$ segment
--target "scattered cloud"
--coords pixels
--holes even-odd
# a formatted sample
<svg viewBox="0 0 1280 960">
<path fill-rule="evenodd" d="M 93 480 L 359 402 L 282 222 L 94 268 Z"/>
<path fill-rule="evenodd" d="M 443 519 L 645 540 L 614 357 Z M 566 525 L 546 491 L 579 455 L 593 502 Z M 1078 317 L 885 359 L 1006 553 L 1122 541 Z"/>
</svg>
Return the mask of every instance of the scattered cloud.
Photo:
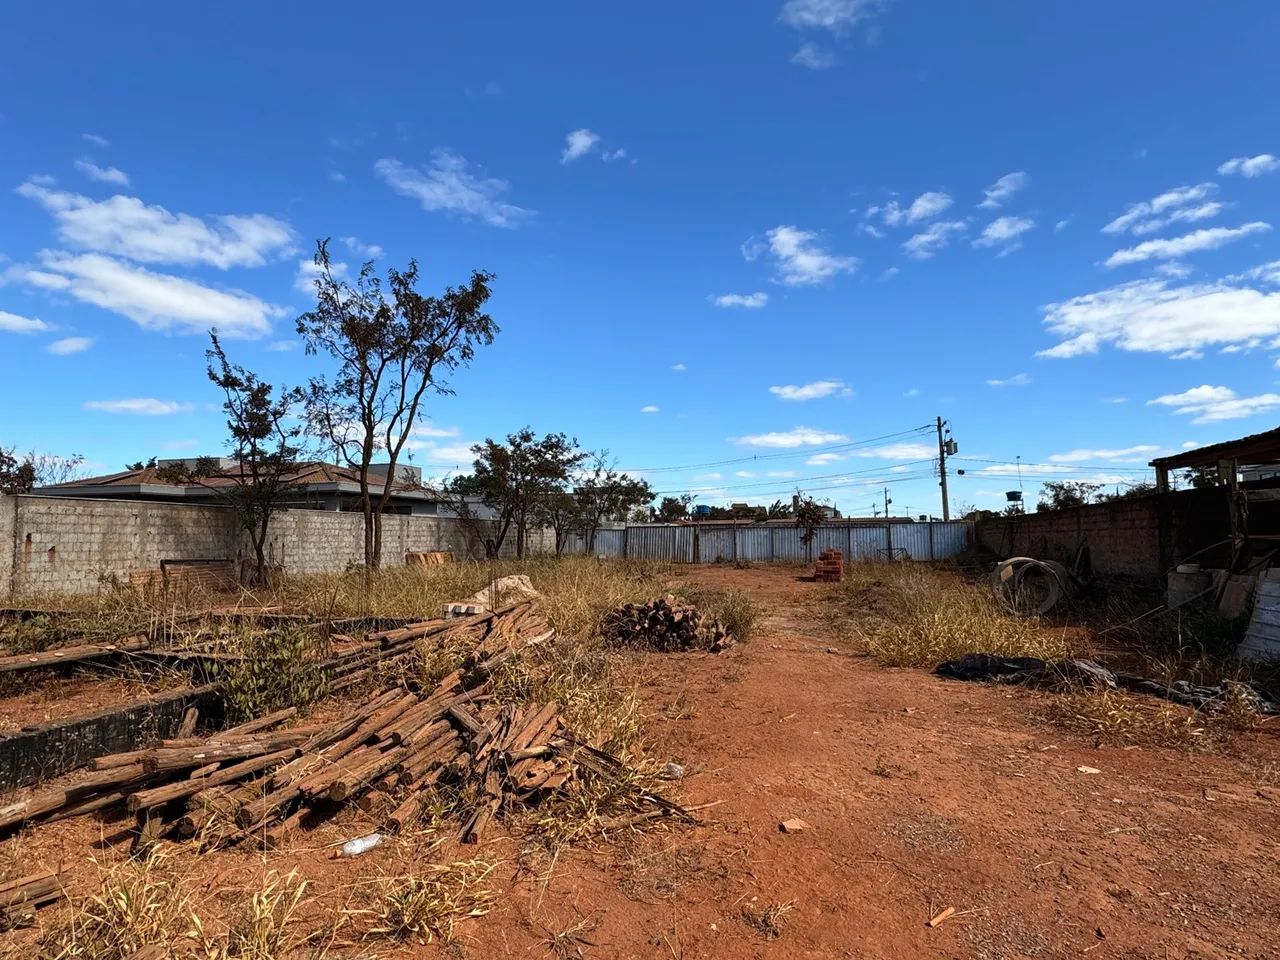
<svg viewBox="0 0 1280 960">
<path fill-rule="evenodd" d="M 1055 233 L 1060 233 L 1070 224 L 1073 218 L 1071 217 L 1067 217 L 1056 222 L 1053 229 Z"/>
<path fill-rule="evenodd" d="M 723 479 L 722 474 L 718 472 L 711 472 L 693 476 L 693 481 L 718 481 Z"/>
<path fill-rule="evenodd" d="M 129 179 L 126 173 L 114 167 L 102 167 L 87 158 L 79 158 L 74 161 L 74 166 L 92 180 L 123 186 L 129 186 Z"/>
<path fill-rule="evenodd" d="M 1241 397 L 1232 389 L 1222 386 L 1201 385 L 1178 394 L 1164 395 L 1148 401 L 1148 405 L 1160 405 L 1172 408 L 1174 413 L 1193 417 L 1191 423 L 1200 424 L 1245 418 L 1280 407 L 1280 394 L 1266 393 L 1251 397 Z"/>
<path fill-rule="evenodd" d="M 849 438 L 843 434 L 800 426 L 787 431 L 777 431 L 751 435 L 734 438 L 733 442 L 745 446 L 786 449 L 827 444 L 847 442 Z"/>
<path fill-rule="evenodd" d="M 1111 404 L 1123 404 L 1127 402 L 1129 398 L 1122 396 L 1113 396 L 1104 398 L 1104 401 Z"/>
<path fill-rule="evenodd" d="M 882 207 L 869 207 L 868 214 L 873 215 L 879 213 L 887 225 L 895 227 L 914 224 L 937 216 L 952 205 L 953 199 L 946 192 L 934 191 L 921 194 L 906 207 L 902 207 L 896 200 L 890 201 Z"/>
<path fill-rule="evenodd" d="M 579 128 L 569 133 L 566 137 L 566 144 L 561 156 L 561 163 L 566 164 L 582 157 L 593 151 L 600 142 L 600 136 L 587 128 Z"/>
<path fill-rule="evenodd" d="M 769 471 L 765 474 L 767 478 L 782 479 L 793 478 L 798 474 L 793 470 L 781 470 L 779 471 Z"/>
<path fill-rule="evenodd" d="M 768 294 L 764 292 L 756 292 L 749 294 L 727 294 L 713 297 L 712 301 L 716 306 L 724 308 L 737 307 L 752 309 L 758 309 L 764 307 L 768 301 Z"/>
<path fill-rule="evenodd" d="M 1024 373 L 1018 373 L 1010 377 L 1003 379 L 986 379 L 987 385 L 994 387 L 1019 386 L 1024 386 L 1031 383 L 1031 377 Z"/>
<path fill-rule="evenodd" d="M 768 392 L 786 401 L 806 401 L 834 396 L 848 397 L 853 395 L 853 391 L 841 380 L 837 379 L 815 381 L 801 385 L 792 385 L 770 386 Z"/>
<path fill-rule="evenodd" d="M 1250 179 L 1280 169 L 1280 159 L 1270 154 L 1262 154 L 1252 157 L 1239 157 L 1228 160 L 1218 167 L 1218 173 L 1222 175 L 1240 175 Z"/>
<path fill-rule="evenodd" d="M 640 412 L 643 414 L 655 414 L 660 412 L 660 408 L 655 405 L 646 405 L 641 408 Z"/>
<path fill-rule="evenodd" d="M 190 412 L 193 408 L 192 404 L 151 398 L 132 398 L 116 400 L 87 401 L 82 404 L 83 409 L 110 413 L 153 416 L 162 416 Z"/>
<path fill-rule="evenodd" d="M 75 299 L 124 315 L 147 330 L 204 334 L 213 326 L 228 338 L 254 338 L 270 333 L 270 319 L 289 312 L 242 291 L 219 290 L 179 277 L 153 272 L 133 264 L 97 254 L 75 255 L 58 251 L 44 251 L 41 255 L 41 269 L 26 269 L 19 277 L 29 285 L 70 295 Z"/>
<path fill-rule="evenodd" d="M 813 70 L 824 70 L 833 67 L 837 61 L 833 52 L 813 42 L 804 42 L 791 57 L 791 63 Z"/>
<path fill-rule="evenodd" d="M 468 168 L 468 163 L 463 157 L 446 150 L 437 150 L 426 167 L 411 167 L 394 158 L 379 159 L 373 169 L 396 193 L 417 200 L 425 211 L 447 211 L 466 219 L 477 219 L 494 226 L 514 228 L 533 216 L 534 212 L 509 203 L 502 199 L 509 189 L 508 181 L 474 175 Z"/>
<path fill-rule="evenodd" d="M 340 184 L 346 182 L 347 178 L 345 174 L 339 171 L 332 170 L 327 173 L 328 178 L 331 182 Z"/>
<path fill-rule="evenodd" d="M 775 263 L 775 279 L 780 283 L 793 286 L 818 284 L 841 273 L 853 273 L 861 262 L 857 258 L 832 254 L 820 247 L 818 234 L 788 225 L 772 228 L 767 234 L 767 247 L 758 241 L 744 245 L 744 255 L 750 260 L 758 256 L 762 249 L 767 249 Z"/>
<path fill-rule="evenodd" d="M 381 246 L 374 244 L 366 244 L 357 237 L 349 236 L 341 239 L 351 253 L 365 261 L 381 259 L 385 255 L 385 251 Z"/>
<path fill-rule="evenodd" d="M 1176 259 L 1198 251 L 1215 249 L 1240 238 L 1271 230 L 1269 223 L 1258 221 L 1245 224 L 1237 228 L 1227 228 L 1219 227 L 1202 229 L 1179 237 L 1146 241 L 1133 247 L 1116 251 L 1105 262 L 1105 266 L 1112 267 L 1142 262 L 1153 259 Z"/>
<path fill-rule="evenodd" d="M 1170 261 L 1162 263 L 1156 265 L 1154 269 L 1157 274 L 1175 279 L 1182 279 L 1187 277 L 1193 272 L 1193 268 L 1188 264 L 1177 261 Z"/>
<path fill-rule="evenodd" d="M 672 365 L 670 369 L 675 372 L 684 372 L 687 370 L 687 366 L 683 362 L 679 362 Z"/>
<path fill-rule="evenodd" d="M 102 136 L 92 133 L 83 133 L 79 136 L 85 141 L 99 147 L 105 148 L 110 146 L 110 141 Z"/>
<path fill-rule="evenodd" d="M 858 232 L 876 239 L 881 239 L 886 235 L 885 232 L 875 226 L 874 224 L 864 222 L 857 225 Z"/>
<path fill-rule="evenodd" d="M 293 286 L 298 292 L 313 298 L 316 296 L 316 282 L 323 274 L 322 268 L 311 259 L 302 259 L 298 261 Z M 329 271 L 336 280 L 346 280 L 349 275 L 349 265 L 344 262 L 330 260 Z"/>
<path fill-rule="evenodd" d="M 439 438 L 453 438 L 461 435 L 461 430 L 457 427 L 442 427 L 428 422 L 417 425 L 412 429 L 411 434 L 416 437 Z"/>
<path fill-rule="evenodd" d="M 850 455 L 862 458 L 869 458 L 893 460 L 908 460 L 929 458 L 937 455 L 936 447 L 923 443 L 900 442 L 874 447 L 863 448 L 852 451 Z"/>
<path fill-rule="evenodd" d="M 1017 193 L 1026 187 L 1029 182 L 1029 175 L 1025 172 L 1020 171 L 1006 174 L 984 190 L 985 198 L 978 206 L 988 209 L 995 209 L 1000 207 Z"/>
<path fill-rule="evenodd" d="M 1028 231 L 1034 228 L 1035 222 L 1028 218 L 1009 216 L 1002 216 L 991 222 L 973 243 L 977 247 L 1000 247 L 1002 254 L 1015 250 L 1020 244 L 1019 238 Z"/>
<path fill-rule="evenodd" d="M 263 214 L 225 215 L 203 218 L 183 213 L 174 214 L 159 205 L 149 205 L 135 197 L 118 195 L 99 201 L 71 192 L 55 189 L 33 177 L 17 188 L 18 193 L 41 204 L 53 217 L 60 240 L 69 246 L 92 252 L 124 257 L 140 262 L 212 266 L 219 269 L 261 266 L 293 250 L 295 238 L 292 228 L 285 222 Z"/>
<path fill-rule="evenodd" d="M 1159 452 L 1161 448 L 1155 445 L 1142 444 L 1118 449 L 1077 449 L 1062 453 L 1050 455 L 1047 460 L 1051 463 L 1077 463 L 1099 461 L 1119 463 L 1141 463 L 1149 461 L 1153 455 Z"/>
<path fill-rule="evenodd" d="M 1158 195 L 1149 201 L 1129 204 L 1124 212 L 1102 228 L 1102 233 L 1117 234 L 1132 231 L 1137 233 L 1148 232 L 1162 226 L 1163 221 L 1152 227 L 1153 218 L 1157 220 L 1163 215 L 1199 204 L 1217 190 L 1217 185 L 1211 181 L 1193 185 L 1184 185 Z"/>
<path fill-rule="evenodd" d="M 902 244 L 902 248 L 914 259 L 922 260 L 931 258 L 939 251 L 946 248 L 954 237 L 965 231 L 966 225 L 961 221 L 939 221 L 932 224 L 924 231 L 914 235 Z"/>
<path fill-rule="evenodd" d="M 618 148 L 611 150 L 606 150 L 602 152 L 601 157 L 605 162 L 614 162 L 627 159 L 629 156 L 626 148 Z M 636 160 L 632 160 L 633 165 Z"/>
<path fill-rule="evenodd" d="M 886 268 L 881 274 L 880 278 L 883 282 L 891 279 L 901 272 L 901 268 L 895 265 Z"/>
<path fill-rule="evenodd" d="M 820 466 L 827 465 L 846 459 L 843 455 L 831 453 L 824 453 L 811 456 L 805 460 L 805 465 Z"/>
<path fill-rule="evenodd" d="M 781 20 L 791 26 L 800 29 L 821 29 L 839 35 L 849 32 L 860 23 L 871 18 L 885 6 L 886 0 L 786 0 L 779 15 Z"/>
<path fill-rule="evenodd" d="M 94 338 L 79 336 L 73 336 L 56 340 L 50 343 L 47 348 L 48 352 L 60 356 L 78 353 L 88 350 L 94 342 Z"/>
<path fill-rule="evenodd" d="M 757 475 L 752 471 L 741 470 L 735 471 L 734 476 L 738 478 L 747 479 L 753 478 Z"/>
<path fill-rule="evenodd" d="M 0 332 L 24 334 L 31 334 L 48 331 L 52 328 L 42 320 L 26 317 L 0 310 Z"/>
<path fill-rule="evenodd" d="M 903 392 L 903 396 L 908 398 L 912 398 L 920 395 L 921 391 L 917 388 L 911 388 Z"/>
<path fill-rule="evenodd" d="M 268 343 L 265 348 L 269 352 L 289 352 L 297 349 L 299 345 L 299 341 L 295 340 L 281 340 Z"/>
</svg>

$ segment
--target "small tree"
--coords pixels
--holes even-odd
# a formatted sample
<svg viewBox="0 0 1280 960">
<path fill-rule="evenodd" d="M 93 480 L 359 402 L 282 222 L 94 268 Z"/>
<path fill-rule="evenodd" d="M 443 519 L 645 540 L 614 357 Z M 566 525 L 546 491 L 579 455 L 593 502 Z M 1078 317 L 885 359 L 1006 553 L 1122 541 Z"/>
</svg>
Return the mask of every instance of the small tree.
<svg viewBox="0 0 1280 960">
<path fill-rule="evenodd" d="M 787 519 L 792 517 L 793 513 L 793 505 L 778 499 L 767 508 L 765 519 L 771 520 L 776 519 Z"/>
<path fill-rule="evenodd" d="M 667 496 L 663 497 L 657 509 L 657 521 L 667 523 L 672 523 L 687 519 L 690 506 L 695 498 L 689 494 L 684 494 L 679 496 Z"/>
<path fill-rule="evenodd" d="M 66 483 L 77 478 L 82 474 L 83 456 L 75 455 L 64 457 L 48 454 L 40 454 L 33 451 L 19 455 L 13 447 L 0 447 L 0 494 L 15 494 L 26 493 L 37 487 Z"/>
<path fill-rule="evenodd" d="M 798 494 L 798 504 L 794 509 L 795 521 L 795 526 L 801 530 L 800 540 L 806 549 L 806 561 L 812 561 L 812 544 L 816 536 L 817 530 L 825 523 L 827 516 L 821 504 L 812 499 Z"/>
<path fill-rule="evenodd" d="M 471 361 L 477 346 L 490 344 L 500 329 L 483 309 L 490 297 L 493 274 L 475 270 L 468 284 L 460 288 L 447 287 L 439 297 L 418 293 L 419 268 L 415 259 L 402 271 L 389 268 L 385 284 L 375 273 L 372 263 L 365 263 L 353 284 L 335 277 L 326 241 L 319 241 L 315 257 L 317 308 L 299 317 L 297 327 L 309 355 L 324 352 L 337 361 L 338 369 L 332 378 L 313 377 L 305 394 L 307 418 L 313 433 L 335 451 L 335 455 L 357 471 L 364 524 L 364 554 L 366 569 L 376 569 L 381 563 L 382 518 L 392 497 L 399 458 L 420 418 L 426 393 L 452 394 L 444 376 Z M 389 463 L 376 500 L 370 492 L 371 464 L 380 451 Z"/>
<path fill-rule="evenodd" d="M 230 485 L 213 486 L 222 500 L 234 510 L 239 525 L 249 537 L 254 551 L 254 583 L 261 585 L 267 581 L 265 547 L 271 516 L 296 486 L 287 482 L 286 477 L 296 469 L 301 449 L 299 441 L 304 428 L 289 419 L 293 409 L 303 398 L 300 389 L 282 389 L 277 393 L 271 385 L 244 368 L 230 363 L 215 332 L 211 332 L 212 347 L 207 351 L 209 380 L 222 390 L 230 437 L 227 447 L 238 466 L 226 471 L 220 470 L 206 459 L 197 462 L 194 474 L 197 480 L 214 476 L 231 481 Z"/>
<path fill-rule="evenodd" d="M 598 531 L 605 519 L 624 519 L 637 508 L 649 504 L 653 498 L 653 492 L 647 481 L 621 473 L 606 465 L 607 451 L 594 455 L 592 469 L 580 479 L 575 488 L 575 497 L 579 510 L 579 528 L 584 538 L 586 552 L 593 555 Z"/>
<path fill-rule="evenodd" d="M 1037 509 L 1041 511 L 1078 507 L 1094 502 L 1099 491 L 1103 488 L 1103 484 L 1080 481 L 1050 481 L 1043 484 Z"/>
<path fill-rule="evenodd" d="M 553 495 L 564 492 L 572 474 L 586 455 L 578 449 L 577 441 L 562 433 L 548 434 L 539 440 L 528 427 L 508 436 L 504 444 L 489 438 L 471 448 L 476 457 L 473 476 L 455 478 L 448 487 L 455 511 L 467 523 L 476 524 L 478 517 L 466 496 L 475 497 L 493 512 L 492 536 L 485 539 L 487 552 L 496 556 L 511 531 L 516 531 L 516 557 L 525 557 L 530 523 Z"/>
<path fill-rule="evenodd" d="M 1185 477 L 1192 489 L 1205 489 L 1221 485 L 1223 482 L 1220 476 L 1216 465 L 1209 465 L 1187 468 L 1184 472 Z"/>
<path fill-rule="evenodd" d="M 582 527 L 582 507 L 573 494 L 567 490 L 561 489 L 549 492 L 539 501 L 533 512 L 533 517 L 536 522 L 552 529 L 554 537 L 554 550 L 556 558 L 562 556 L 568 537 Z"/>
</svg>

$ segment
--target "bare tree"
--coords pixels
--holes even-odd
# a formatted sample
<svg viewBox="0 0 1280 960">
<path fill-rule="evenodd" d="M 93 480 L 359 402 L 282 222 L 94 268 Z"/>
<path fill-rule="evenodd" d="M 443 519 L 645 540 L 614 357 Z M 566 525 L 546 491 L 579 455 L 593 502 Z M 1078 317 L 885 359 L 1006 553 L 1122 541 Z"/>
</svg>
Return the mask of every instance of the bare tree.
<svg viewBox="0 0 1280 960">
<path fill-rule="evenodd" d="M 593 455 L 591 468 L 578 482 L 575 489 L 575 499 L 579 506 L 578 523 L 586 544 L 586 552 L 593 555 L 598 531 L 605 519 L 625 519 L 635 508 L 649 504 L 653 498 L 653 492 L 647 481 L 629 476 L 607 465 L 608 452 Z"/>
<path fill-rule="evenodd" d="M 333 378 L 312 378 L 305 395 L 307 417 L 312 431 L 328 445 L 339 459 L 357 471 L 364 524 L 364 553 L 366 570 L 380 567 L 382 544 L 382 517 L 392 497 L 400 455 L 420 418 L 426 393 L 451 394 L 445 375 L 472 360 L 476 346 L 490 344 L 500 329 L 483 308 L 490 297 L 493 275 L 484 271 L 473 272 L 468 284 L 460 288 L 447 287 L 439 297 L 418 293 L 419 268 L 415 259 L 403 271 L 388 268 L 385 282 L 375 274 L 372 262 L 366 263 L 351 284 L 335 275 L 325 240 L 317 243 L 316 308 L 300 316 L 296 325 L 309 354 L 326 353 L 339 364 Z M 380 451 L 389 463 L 376 499 L 371 492 L 371 465 Z"/>
<path fill-rule="evenodd" d="M 28 492 L 34 488 L 65 483 L 83 476 L 84 457 L 78 454 L 65 457 L 32 451 L 19 455 L 13 447 L 0 447 L 0 494 L 15 494 Z"/>
</svg>

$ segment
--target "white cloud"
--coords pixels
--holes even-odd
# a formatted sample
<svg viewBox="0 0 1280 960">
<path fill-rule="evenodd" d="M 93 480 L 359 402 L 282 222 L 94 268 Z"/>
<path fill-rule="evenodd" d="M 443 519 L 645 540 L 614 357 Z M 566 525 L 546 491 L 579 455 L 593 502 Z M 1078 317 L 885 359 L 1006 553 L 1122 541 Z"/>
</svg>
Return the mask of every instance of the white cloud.
<svg viewBox="0 0 1280 960">
<path fill-rule="evenodd" d="M 581 128 L 570 132 L 566 137 L 566 145 L 561 156 L 561 163 L 566 164 L 583 156 L 593 151 L 599 143 L 601 136 L 586 128 Z"/>
<path fill-rule="evenodd" d="M 1247 178 L 1251 178 L 1280 169 L 1280 160 L 1270 154 L 1263 154 L 1253 157 L 1238 157 L 1227 161 L 1218 167 L 1218 173 L 1224 175 L 1238 174 Z"/>
<path fill-rule="evenodd" d="M 990 209 L 999 208 L 1016 193 L 1025 188 L 1029 181 L 1029 175 L 1025 172 L 1020 171 L 1007 174 L 1001 177 L 993 184 L 984 190 L 985 199 L 978 205 L 983 208 Z"/>
<path fill-rule="evenodd" d="M 295 290 L 310 297 L 314 298 L 316 294 L 316 282 L 323 274 L 322 268 L 311 259 L 303 259 L 298 261 L 293 285 Z M 349 275 L 349 266 L 344 262 L 330 260 L 329 270 L 335 280 L 342 281 L 347 279 Z"/>
<path fill-rule="evenodd" d="M 43 321 L 38 319 L 25 317 L 0 310 L 0 331 L 9 333 L 30 334 L 47 331 L 52 328 Z"/>
<path fill-rule="evenodd" d="M 901 269 L 895 265 L 886 268 L 881 274 L 880 278 L 883 282 L 889 280 L 901 272 Z"/>
<path fill-rule="evenodd" d="M 813 42 L 804 42 L 791 57 L 791 63 L 814 70 L 824 70 L 833 67 L 837 61 L 833 52 Z"/>
<path fill-rule="evenodd" d="M 86 401 L 82 405 L 85 410 L 137 415 L 158 416 L 189 412 L 193 409 L 192 404 L 148 398 L 132 398 L 128 399 L 101 401 Z"/>
<path fill-rule="evenodd" d="M 1215 217 L 1225 209 L 1227 204 L 1217 201 L 1211 201 L 1194 206 L 1184 207 L 1175 210 L 1165 217 L 1158 217 L 1133 223 L 1130 231 L 1136 236 L 1145 235 L 1157 232 L 1174 223 L 1195 222 Z"/>
<path fill-rule="evenodd" d="M 129 179 L 127 174 L 115 167 L 101 167 L 85 157 L 74 160 L 74 166 L 91 179 L 100 182 L 109 183 L 121 186 L 129 186 Z"/>
<path fill-rule="evenodd" d="M 89 349 L 94 342 L 94 338 L 76 336 L 57 339 L 48 345 L 47 351 L 55 355 L 67 355 L 82 352 Z"/>
<path fill-rule="evenodd" d="M 871 223 L 861 223 L 857 225 L 857 230 L 861 233 L 876 239 L 881 239 L 887 234 Z"/>
<path fill-rule="evenodd" d="M 533 216 L 533 212 L 502 200 L 510 185 L 504 180 L 473 175 L 465 158 L 446 150 L 439 150 L 434 153 L 430 164 L 424 168 L 411 167 L 394 158 L 379 159 L 373 169 L 395 192 L 418 201 L 424 210 L 450 212 L 467 219 L 477 219 L 494 226 L 513 228 Z"/>
<path fill-rule="evenodd" d="M 344 244 L 353 255 L 361 258 L 366 261 L 380 259 L 386 254 L 381 246 L 374 244 L 366 244 L 357 237 L 349 236 L 341 239 Z"/>
<path fill-rule="evenodd" d="M 785 0 L 780 16 L 782 21 L 796 28 L 824 29 L 838 35 L 851 30 L 860 22 L 870 18 L 884 6 L 884 0 Z"/>
<path fill-rule="evenodd" d="M 175 214 L 160 206 L 150 205 L 135 197 L 116 195 L 100 201 L 69 192 L 53 189 L 33 178 L 18 187 L 18 193 L 41 204 L 54 217 L 59 238 L 70 246 L 97 253 L 111 254 L 146 263 L 169 263 L 185 265 L 207 265 L 222 269 L 239 266 L 258 267 L 294 249 L 294 233 L 287 223 L 262 214 L 216 216 L 206 219 L 183 213 Z"/>
<path fill-rule="evenodd" d="M 1051 463 L 1076 463 L 1098 461 L 1104 461 L 1120 463 L 1139 463 L 1149 461 L 1153 455 L 1160 451 L 1160 446 L 1143 444 L 1124 448 L 1112 449 L 1076 449 L 1063 453 L 1050 455 L 1047 460 Z"/>
<path fill-rule="evenodd" d="M 78 300 L 124 315 L 147 330 L 205 333 L 212 326 L 228 338 L 254 338 L 270 332 L 270 318 L 284 315 L 287 311 L 243 292 L 217 290 L 183 278 L 153 272 L 129 263 L 96 254 L 74 255 L 59 251 L 44 251 L 41 255 L 42 270 L 28 269 L 19 276 L 29 284 L 66 293 Z"/>
<path fill-rule="evenodd" d="M 110 141 L 99 135 L 92 133 L 83 133 L 79 136 L 84 140 L 96 146 L 104 148 L 110 146 Z"/>
<path fill-rule="evenodd" d="M 703 482 L 710 481 L 718 481 L 723 479 L 722 473 L 716 472 L 712 472 L 696 475 L 692 479 L 695 481 Z"/>
<path fill-rule="evenodd" d="M 1217 184 L 1210 182 L 1204 182 L 1199 184 L 1190 186 L 1184 185 L 1165 192 L 1148 201 L 1130 204 L 1122 214 L 1104 226 L 1102 232 L 1110 234 L 1123 233 L 1148 223 L 1151 219 L 1169 211 L 1175 211 L 1201 202 L 1217 190 Z"/>
<path fill-rule="evenodd" d="M 1244 283 L 1244 277 L 1232 277 L 1214 282 L 1173 285 L 1168 280 L 1153 278 L 1130 282 L 1047 306 L 1043 321 L 1051 333 L 1062 338 L 1061 342 L 1037 355 L 1061 358 L 1096 353 L 1101 345 L 1109 343 L 1124 351 L 1174 354 L 1188 350 L 1195 350 L 1280 336 L 1280 292 L 1263 290 Z"/>
<path fill-rule="evenodd" d="M 601 155 L 602 160 L 606 162 L 613 162 L 628 159 L 628 152 L 626 148 L 618 148 L 616 149 L 603 151 Z M 632 163 L 636 163 L 633 159 Z"/>
<path fill-rule="evenodd" d="M 891 201 L 882 208 L 883 221 L 890 226 L 911 225 L 935 217 L 952 205 L 953 199 L 944 192 L 934 191 L 921 194 L 908 206 L 904 208 L 895 201 Z M 878 208 L 871 208 L 873 212 Z"/>
<path fill-rule="evenodd" d="M 1194 449 L 1201 445 L 1195 441 L 1185 441 L 1181 444 L 1181 448 L 1185 450 Z"/>
<path fill-rule="evenodd" d="M 769 392 L 783 400 L 790 401 L 805 401 L 824 398 L 838 395 L 844 397 L 852 396 L 853 391 L 841 380 L 837 379 L 816 381 L 801 385 L 769 386 Z"/>
<path fill-rule="evenodd" d="M 746 446 L 774 448 L 792 448 L 846 442 L 849 438 L 842 434 L 800 426 L 788 431 L 763 433 L 735 438 L 733 442 Z"/>
<path fill-rule="evenodd" d="M 924 231 L 913 236 L 903 243 L 902 247 L 910 257 L 921 260 L 930 258 L 949 245 L 951 239 L 965 230 L 965 224 L 960 221 L 940 221 L 932 224 Z"/>
<path fill-rule="evenodd" d="M 822 466 L 837 462 L 846 458 L 842 455 L 831 453 L 823 453 L 811 456 L 805 460 L 805 465 L 818 466 Z"/>
<path fill-rule="evenodd" d="M 660 408 L 655 405 L 645 405 L 639 410 L 643 414 L 655 414 L 660 412 Z"/>
<path fill-rule="evenodd" d="M 755 472 L 743 470 L 735 471 L 734 476 L 738 478 L 749 479 L 756 476 Z"/>
<path fill-rule="evenodd" d="M 476 453 L 471 449 L 472 444 L 461 443 L 441 446 L 429 445 L 424 447 L 426 459 L 433 463 L 457 467 L 468 466 L 474 463 Z"/>
<path fill-rule="evenodd" d="M 772 228 L 767 234 L 768 249 L 774 259 L 776 279 L 780 283 L 793 286 L 817 284 L 842 273 L 851 273 L 857 269 L 859 262 L 858 258 L 836 255 L 828 252 L 819 245 L 819 238 L 816 233 L 788 225 Z"/>
<path fill-rule="evenodd" d="M 766 474 L 767 477 L 777 479 L 785 479 L 797 476 L 796 471 L 790 470 L 782 470 L 780 471 L 768 471 Z"/>
<path fill-rule="evenodd" d="M 272 352 L 290 352 L 298 348 L 300 341 L 292 340 L 282 340 L 270 342 L 266 345 L 265 350 Z"/>
<path fill-rule="evenodd" d="M 687 366 L 683 362 L 679 362 L 672 365 L 670 369 L 675 372 L 684 372 L 687 370 Z"/>
<path fill-rule="evenodd" d="M 912 398 L 918 396 L 921 391 L 917 388 L 910 388 L 903 392 L 903 396 L 908 398 Z"/>
<path fill-rule="evenodd" d="M 443 427 L 430 423 L 422 423 L 412 429 L 411 434 L 418 437 L 437 438 L 453 438 L 461 435 L 461 430 L 457 427 Z"/>
<path fill-rule="evenodd" d="M 1237 228 L 1225 228 L 1219 227 L 1202 229 L 1179 237 L 1146 241 L 1133 247 L 1116 251 L 1105 262 L 1106 266 L 1111 267 L 1141 262 L 1153 259 L 1174 259 L 1182 257 L 1190 253 L 1217 248 L 1240 238 L 1271 230 L 1270 224 L 1260 221 L 1245 224 Z"/>
<path fill-rule="evenodd" d="M 1030 384 L 1031 380 L 1030 376 L 1024 373 L 1019 373 L 1004 379 L 986 379 L 987 385 L 995 387 L 1016 386 L 1024 386 Z"/>
<path fill-rule="evenodd" d="M 1035 227 L 1035 223 L 1032 219 L 1010 216 L 1002 216 L 991 222 L 983 231 L 980 237 L 974 240 L 974 247 L 1001 247 L 1003 252 L 1009 252 L 1019 245 L 1018 238 Z"/>
<path fill-rule="evenodd" d="M 1105 402 L 1112 404 L 1123 404 L 1127 402 L 1129 398 L 1122 396 L 1113 396 L 1104 398 Z"/>
<path fill-rule="evenodd" d="M 1053 229 L 1055 233 L 1060 233 L 1068 226 L 1073 218 L 1071 217 L 1067 217 L 1056 222 Z"/>
<path fill-rule="evenodd" d="M 937 448 L 928 444 L 907 442 L 899 442 L 875 447 L 863 448 L 852 451 L 851 455 L 861 458 L 870 458 L 896 460 L 908 460 L 929 458 L 937 456 Z"/>
<path fill-rule="evenodd" d="M 1177 261 L 1170 261 L 1156 265 L 1154 269 L 1157 274 L 1175 279 L 1184 279 L 1193 272 L 1193 268 L 1188 264 Z"/>
<path fill-rule="evenodd" d="M 1242 419 L 1280 407 L 1280 394 L 1266 393 L 1251 397 L 1239 397 L 1234 390 L 1221 386 L 1200 385 L 1178 394 L 1163 395 L 1147 402 L 1151 404 L 1171 407 L 1175 414 L 1193 416 L 1192 423 L 1202 424 L 1235 419 Z"/>
<path fill-rule="evenodd" d="M 764 292 L 757 292 L 749 294 L 727 294 L 713 297 L 712 301 L 716 306 L 724 308 L 737 307 L 756 309 L 764 307 L 768 301 L 768 294 Z"/>
</svg>

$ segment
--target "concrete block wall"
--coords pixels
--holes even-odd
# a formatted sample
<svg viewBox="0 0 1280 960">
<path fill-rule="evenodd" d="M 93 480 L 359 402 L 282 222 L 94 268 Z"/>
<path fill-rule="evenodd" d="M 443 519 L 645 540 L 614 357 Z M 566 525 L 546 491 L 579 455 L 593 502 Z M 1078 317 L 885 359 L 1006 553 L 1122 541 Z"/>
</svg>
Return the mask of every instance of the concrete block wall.
<svg viewBox="0 0 1280 960">
<path fill-rule="evenodd" d="M 141 502 L 20 496 L 3 498 L 0 514 L 9 514 L 8 537 L 0 542 L 9 554 L 8 587 L 10 595 L 46 592 L 91 593 L 112 576 L 125 581 L 131 571 L 158 568 L 162 559 L 195 559 L 236 557 L 239 537 L 226 509 L 219 507 L 179 506 Z"/>
<path fill-rule="evenodd" d="M 125 582 L 131 572 L 158 569 L 162 560 L 252 558 L 252 549 L 229 508 L 135 501 L 26 496 L 0 497 L 0 600 L 46 592 L 93 593 L 113 577 Z M 363 517 L 358 513 L 298 509 L 281 511 L 273 517 L 268 536 L 268 556 L 289 572 L 302 574 L 340 572 L 363 562 Z M 459 559 L 484 557 L 483 545 L 454 518 L 389 514 L 383 519 L 383 561 L 386 566 L 402 565 L 406 552 L 449 550 Z M 552 531 L 530 531 L 530 553 L 552 553 L 555 547 Z M 503 556 L 514 556 L 514 532 L 503 545 Z"/>
</svg>

